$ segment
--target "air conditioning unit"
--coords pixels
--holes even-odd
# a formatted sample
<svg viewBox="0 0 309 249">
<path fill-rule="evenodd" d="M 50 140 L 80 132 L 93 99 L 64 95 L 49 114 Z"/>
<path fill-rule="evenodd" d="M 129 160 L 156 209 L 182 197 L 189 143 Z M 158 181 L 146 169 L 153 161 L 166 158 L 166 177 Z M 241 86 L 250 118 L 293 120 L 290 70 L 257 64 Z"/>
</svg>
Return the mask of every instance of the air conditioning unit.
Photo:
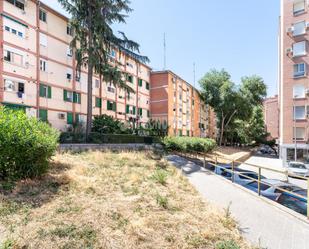
<svg viewBox="0 0 309 249">
<path fill-rule="evenodd" d="M 65 114 L 63 113 L 59 113 L 58 116 L 59 119 L 65 119 Z"/>
<path fill-rule="evenodd" d="M 288 28 L 287 29 L 287 33 L 289 34 L 293 32 L 294 31 L 294 27 L 293 26 Z"/>
</svg>

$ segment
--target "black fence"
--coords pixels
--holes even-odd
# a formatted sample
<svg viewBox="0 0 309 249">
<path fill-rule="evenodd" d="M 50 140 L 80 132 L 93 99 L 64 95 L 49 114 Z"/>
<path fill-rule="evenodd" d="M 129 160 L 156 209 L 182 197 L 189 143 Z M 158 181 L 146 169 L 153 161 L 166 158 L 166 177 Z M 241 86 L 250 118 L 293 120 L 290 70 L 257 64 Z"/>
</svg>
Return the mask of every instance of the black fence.
<svg viewBox="0 0 309 249">
<path fill-rule="evenodd" d="M 147 144 L 160 143 L 160 138 L 156 137 L 146 136 L 142 136 L 122 134 L 112 134 L 90 133 L 88 140 L 87 142 L 85 133 L 73 133 L 65 132 L 60 135 L 60 143 L 63 144 L 80 144 L 84 143 L 95 144 Z"/>
</svg>

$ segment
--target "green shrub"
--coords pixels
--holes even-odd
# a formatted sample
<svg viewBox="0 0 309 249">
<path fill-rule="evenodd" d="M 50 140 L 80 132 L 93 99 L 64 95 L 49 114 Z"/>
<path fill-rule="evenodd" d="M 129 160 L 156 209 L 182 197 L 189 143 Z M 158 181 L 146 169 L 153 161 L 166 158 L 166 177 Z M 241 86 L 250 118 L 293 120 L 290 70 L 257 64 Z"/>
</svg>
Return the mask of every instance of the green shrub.
<svg viewBox="0 0 309 249">
<path fill-rule="evenodd" d="M 0 107 L 0 179 L 8 180 L 9 179 L 16 180 L 22 178 L 39 176 L 47 171 L 49 163 L 47 162 L 57 149 L 58 132 L 49 126 L 49 125 L 34 118 L 30 118 L 22 111 L 15 111 Z"/>
<path fill-rule="evenodd" d="M 154 174 L 153 174 L 151 178 L 158 183 L 160 183 L 162 185 L 166 185 L 167 181 L 167 178 L 168 176 L 166 171 L 162 169 L 157 169 Z"/>
<path fill-rule="evenodd" d="M 218 249 L 240 249 L 240 247 L 232 240 L 227 240 L 229 241 L 224 241 L 217 243 L 215 248 Z"/>
<path fill-rule="evenodd" d="M 212 151 L 216 146 L 216 144 L 214 140 L 206 138 L 186 137 L 165 137 L 163 140 L 163 144 L 166 150 L 170 151 L 189 152 L 197 152 L 206 153 Z"/>
</svg>

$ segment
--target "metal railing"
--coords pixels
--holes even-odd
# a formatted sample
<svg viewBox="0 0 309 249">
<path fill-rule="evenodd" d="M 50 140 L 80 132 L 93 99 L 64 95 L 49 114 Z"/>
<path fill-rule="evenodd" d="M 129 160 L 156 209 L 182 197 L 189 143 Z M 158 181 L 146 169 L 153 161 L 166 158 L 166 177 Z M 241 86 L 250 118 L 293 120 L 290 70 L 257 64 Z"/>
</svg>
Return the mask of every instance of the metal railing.
<svg viewBox="0 0 309 249">
<path fill-rule="evenodd" d="M 286 193 L 290 195 L 304 200 L 307 199 L 307 217 L 309 220 L 309 207 L 308 203 L 309 197 L 309 178 L 289 173 L 287 169 L 282 171 L 277 169 L 273 169 L 262 166 L 256 165 L 251 163 L 241 162 L 236 160 L 232 160 L 224 157 L 217 157 L 219 156 L 212 157 L 206 154 L 194 153 L 182 153 L 179 155 L 189 158 L 202 160 L 204 168 L 207 168 L 207 164 L 215 167 L 215 173 L 218 168 L 222 170 L 231 174 L 231 181 L 235 184 L 235 174 L 247 179 L 257 182 L 258 188 L 256 193 L 260 196 L 262 195 L 261 184 L 266 185 L 274 188 L 282 192 L 282 193 Z M 262 180 L 262 171 L 268 171 L 281 174 L 286 178 L 286 182 L 289 182 L 289 177 L 293 177 L 308 181 L 307 182 L 307 196 L 304 196 L 272 184 L 271 184 Z M 257 173 L 258 179 L 248 176 L 237 170 L 236 164 L 243 165 L 247 165 L 256 169 Z M 224 164 L 231 164 L 231 169 L 225 168 L 227 167 L 220 166 L 218 160 L 224 161 L 223 165 Z M 253 170 L 241 169 L 244 171 L 251 171 Z"/>
</svg>

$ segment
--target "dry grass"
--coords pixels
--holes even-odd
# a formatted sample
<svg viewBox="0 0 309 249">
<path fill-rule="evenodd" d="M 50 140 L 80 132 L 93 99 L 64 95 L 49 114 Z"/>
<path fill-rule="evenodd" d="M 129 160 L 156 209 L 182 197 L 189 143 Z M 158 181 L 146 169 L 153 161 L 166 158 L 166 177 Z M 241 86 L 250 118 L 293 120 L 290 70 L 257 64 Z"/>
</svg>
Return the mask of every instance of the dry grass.
<svg viewBox="0 0 309 249">
<path fill-rule="evenodd" d="M 236 227 L 236 223 L 224 211 L 220 212 L 207 203 L 203 202 L 200 197 L 179 171 L 149 152 L 127 153 L 111 153 L 92 152 L 80 154 L 60 154 L 55 157 L 50 173 L 41 179 L 20 182 L 11 190 L 3 190 L 0 195 L 0 239 L 3 248 L 67 248 L 110 248 L 117 249 L 176 248 L 249 248 L 241 237 Z M 232 246 L 226 247 L 225 244 Z"/>
</svg>

